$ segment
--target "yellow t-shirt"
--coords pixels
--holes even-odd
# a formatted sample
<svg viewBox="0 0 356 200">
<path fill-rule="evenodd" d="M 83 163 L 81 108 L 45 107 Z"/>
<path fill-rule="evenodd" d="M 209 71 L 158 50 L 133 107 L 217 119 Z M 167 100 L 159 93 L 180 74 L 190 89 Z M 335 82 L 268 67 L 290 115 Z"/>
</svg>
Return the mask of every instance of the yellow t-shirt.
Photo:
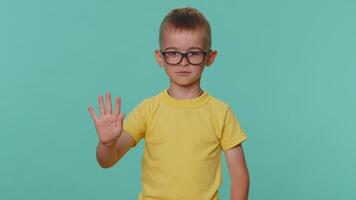
<svg viewBox="0 0 356 200">
<path fill-rule="evenodd" d="M 231 108 L 228 104 L 221 100 L 208 94 L 206 90 L 199 96 L 195 98 L 181 100 L 173 98 L 168 93 L 166 89 L 156 95 L 142 100 L 129 114 L 124 120 L 123 129 L 129 133 L 135 140 L 135 146 L 144 137 L 144 153 L 142 161 L 142 190 L 139 194 L 139 200 L 219 200 L 218 190 L 222 180 L 221 151 L 229 149 L 247 139 L 247 136 L 240 126 L 239 122 Z"/>
</svg>

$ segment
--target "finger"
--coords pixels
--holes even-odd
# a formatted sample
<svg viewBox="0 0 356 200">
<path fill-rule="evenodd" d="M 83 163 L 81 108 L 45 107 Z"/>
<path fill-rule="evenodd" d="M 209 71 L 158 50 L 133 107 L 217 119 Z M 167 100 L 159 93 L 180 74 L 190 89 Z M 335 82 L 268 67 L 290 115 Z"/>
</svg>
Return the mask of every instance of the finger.
<svg viewBox="0 0 356 200">
<path fill-rule="evenodd" d="M 119 126 L 120 124 L 122 128 L 123 123 L 123 119 L 125 115 L 124 113 L 119 113 L 121 114 L 117 115 L 116 120 L 116 121 Z"/>
<path fill-rule="evenodd" d="M 118 115 L 120 112 L 121 103 L 121 99 L 120 96 L 117 96 L 116 99 L 115 114 L 116 115 Z"/>
<path fill-rule="evenodd" d="M 99 104 L 99 108 L 101 115 L 104 115 L 105 113 L 105 109 L 103 101 L 103 96 L 99 96 L 98 98 Z"/>
<path fill-rule="evenodd" d="M 89 112 L 91 116 L 95 123 L 98 119 L 98 117 L 97 117 L 93 108 L 94 107 L 89 106 L 88 109 Z"/>
<path fill-rule="evenodd" d="M 112 109 L 111 96 L 110 92 L 106 92 L 106 111 L 108 114 L 112 114 Z"/>
</svg>

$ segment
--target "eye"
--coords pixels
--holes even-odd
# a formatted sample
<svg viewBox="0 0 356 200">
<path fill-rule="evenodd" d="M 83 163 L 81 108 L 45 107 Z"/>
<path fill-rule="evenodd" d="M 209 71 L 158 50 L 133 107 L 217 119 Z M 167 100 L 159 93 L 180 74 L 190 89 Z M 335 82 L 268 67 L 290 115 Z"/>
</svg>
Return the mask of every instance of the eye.
<svg viewBox="0 0 356 200">
<path fill-rule="evenodd" d="M 192 51 L 188 53 L 192 56 L 199 56 L 203 53 L 199 51 Z"/>
<path fill-rule="evenodd" d="M 167 51 L 166 54 L 168 56 L 177 56 L 178 54 L 178 52 L 176 51 Z"/>
</svg>

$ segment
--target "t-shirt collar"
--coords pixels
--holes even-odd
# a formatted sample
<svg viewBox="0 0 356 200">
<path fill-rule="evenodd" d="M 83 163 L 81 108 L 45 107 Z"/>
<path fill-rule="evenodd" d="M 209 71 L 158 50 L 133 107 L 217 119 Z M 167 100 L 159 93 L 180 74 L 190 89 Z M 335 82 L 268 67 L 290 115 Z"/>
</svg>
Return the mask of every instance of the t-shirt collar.
<svg viewBox="0 0 356 200">
<path fill-rule="evenodd" d="M 210 96 L 206 90 L 203 90 L 203 92 L 200 96 L 190 99 L 177 99 L 169 95 L 168 90 L 168 88 L 165 88 L 159 95 L 160 99 L 165 103 L 170 106 L 178 108 L 191 108 L 198 107 L 206 103 L 210 97 Z"/>
</svg>

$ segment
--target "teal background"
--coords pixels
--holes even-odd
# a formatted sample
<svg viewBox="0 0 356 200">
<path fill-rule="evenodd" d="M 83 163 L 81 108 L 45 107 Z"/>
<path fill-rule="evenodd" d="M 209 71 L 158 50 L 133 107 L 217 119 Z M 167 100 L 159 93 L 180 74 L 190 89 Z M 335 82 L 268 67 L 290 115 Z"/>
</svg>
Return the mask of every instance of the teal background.
<svg viewBox="0 0 356 200">
<path fill-rule="evenodd" d="M 281 0 L 259 1 L 88 1 L 1 0 L 0 5 L 0 112 L 1 137 L 0 142 L 0 199 L 136 199 L 140 188 L 140 163 L 143 150 L 143 141 L 123 158 L 119 164 L 109 169 L 100 169 L 95 156 L 96 145 L 98 141 L 94 125 L 87 108 L 91 104 L 98 114 L 97 96 L 109 91 L 115 96 L 122 96 L 122 111 L 128 114 L 132 108 L 144 98 L 155 94 L 168 86 L 168 80 L 163 70 L 155 63 L 154 49 L 158 47 L 158 27 L 163 18 L 173 7 L 192 6 L 203 12 L 210 22 L 213 36 L 213 48 L 218 50 L 218 56 L 213 66 L 205 70 L 201 86 L 211 94 L 224 100 L 232 106 L 249 138 L 243 145 L 250 174 L 250 199 L 257 200 L 356 199 L 355 185 L 356 177 L 356 126 L 356 93 L 355 89 L 356 61 L 356 2 L 351 0 L 305 0 L 291 1 Z M 220 190 L 221 200 L 229 200 L 230 183 L 226 162 L 223 156 L 223 183 Z"/>
</svg>

